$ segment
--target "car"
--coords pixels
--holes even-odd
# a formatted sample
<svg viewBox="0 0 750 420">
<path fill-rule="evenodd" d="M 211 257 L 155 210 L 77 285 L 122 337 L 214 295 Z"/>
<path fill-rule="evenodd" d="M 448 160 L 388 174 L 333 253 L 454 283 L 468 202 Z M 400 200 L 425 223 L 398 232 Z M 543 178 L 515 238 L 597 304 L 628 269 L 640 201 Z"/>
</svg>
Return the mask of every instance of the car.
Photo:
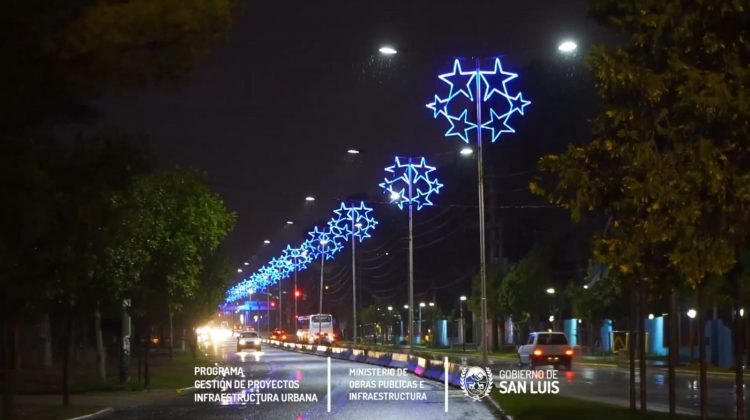
<svg viewBox="0 0 750 420">
<path fill-rule="evenodd" d="M 279 329 L 274 329 L 270 337 L 271 340 L 284 341 L 288 341 L 288 336 L 285 330 Z"/>
<path fill-rule="evenodd" d="M 261 351 L 261 340 L 259 335 L 255 332 L 250 331 L 240 332 L 237 341 L 237 351 L 240 352 L 246 349 L 252 349 L 257 351 Z"/>
<path fill-rule="evenodd" d="M 518 350 L 519 366 L 527 365 L 532 369 L 538 366 L 550 365 L 557 369 L 561 366 L 564 366 L 566 370 L 570 370 L 572 366 L 572 359 L 574 352 L 570 345 L 566 335 L 562 332 L 531 332 L 526 344 L 519 346 Z"/>
</svg>

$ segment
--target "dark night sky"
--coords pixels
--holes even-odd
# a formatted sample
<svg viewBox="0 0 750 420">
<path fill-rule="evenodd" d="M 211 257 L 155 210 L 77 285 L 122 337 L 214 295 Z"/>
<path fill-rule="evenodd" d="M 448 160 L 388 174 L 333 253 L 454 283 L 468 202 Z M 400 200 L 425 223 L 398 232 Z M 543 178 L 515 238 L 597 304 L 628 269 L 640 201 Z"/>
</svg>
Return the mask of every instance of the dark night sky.
<svg viewBox="0 0 750 420">
<path fill-rule="evenodd" d="M 188 165 L 208 172 L 216 190 L 224 197 L 229 208 L 238 213 L 238 223 L 228 242 L 228 250 L 238 263 L 257 253 L 263 261 L 282 245 L 281 241 L 298 239 L 310 222 L 327 217 L 338 199 L 357 192 L 379 193 L 377 185 L 394 154 L 423 154 L 439 165 L 464 144 L 455 138 L 443 138 L 444 125 L 434 120 L 425 105 L 439 86 L 436 75 L 450 69 L 452 56 L 502 55 L 505 67 L 516 71 L 536 58 L 553 57 L 559 40 L 571 36 L 584 48 L 596 41 L 597 27 L 586 18 L 584 0 L 468 1 L 250 1 L 236 21 L 229 38 L 218 42 L 213 52 L 178 87 L 122 92 L 105 97 L 98 104 L 105 122 L 147 134 L 166 164 Z M 399 54 L 390 59 L 379 57 L 377 50 L 383 43 L 399 48 Z M 354 162 L 344 153 L 351 146 L 364 151 Z M 311 194 L 319 198 L 313 207 L 305 206 L 304 195 Z M 264 238 L 273 240 L 272 248 L 261 246 Z M 291 229 L 284 224 L 287 219 L 298 221 Z M 522 73 L 519 87 L 526 89 Z M 534 112 L 533 103 L 526 115 Z"/>
</svg>

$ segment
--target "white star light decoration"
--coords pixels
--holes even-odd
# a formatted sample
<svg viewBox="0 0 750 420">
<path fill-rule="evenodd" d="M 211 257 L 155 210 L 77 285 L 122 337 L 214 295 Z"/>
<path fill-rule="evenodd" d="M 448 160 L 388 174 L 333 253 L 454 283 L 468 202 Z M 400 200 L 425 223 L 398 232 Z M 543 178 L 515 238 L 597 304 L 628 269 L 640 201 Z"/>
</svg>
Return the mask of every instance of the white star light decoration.
<svg viewBox="0 0 750 420">
<path fill-rule="evenodd" d="M 358 206 L 354 204 L 348 206 L 343 202 L 338 210 L 334 210 L 335 216 L 328 222 L 329 230 L 335 239 L 349 240 L 352 235 L 362 243 L 365 239 L 371 237 L 370 233 L 378 223 L 370 214 L 373 208 L 366 207 L 363 201 Z"/>
<path fill-rule="evenodd" d="M 476 112 L 476 78 L 479 77 L 479 91 L 484 108 L 489 110 L 489 119 L 481 124 L 482 129 L 489 130 L 493 143 L 505 133 L 515 133 L 509 122 L 514 113 L 524 115 L 524 110 L 531 102 L 523 98 L 522 93 L 513 94 L 509 93 L 507 84 L 519 76 L 515 73 L 507 72 L 502 67 L 500 59 L 496 57 L 493 70 L 483 70 L 463 71 L 458 58 L 454 62 L 452 73 L 439 74 L 438 78 L 450 86 L 447 96 L 442 98 L 435 94 L 433 101 L 425 106 L 433 111 L 433 117 L 437 119 L 441 115 L 447 120 L 450 125 L 444 136 L 457 136 L 467 143 L 469 142 L 469 131 L 477 129 L 477 124 L 469 120 L 469 116 Z"/>
<path fill-rule="evenodd" d="M 417 205 L 417 210 L 421 210 L 424 206 L 432 206 L 433 204 L 430 199 L 431 194 L 437 194 L 443 186 L 437 178 L 431 178 L 431 172 L 436 171 L 435 167 L 427 165 L 425 157 L 403 160 L 399 157 L 395 157 L 395 164 L 384 169 L 395 177 L 391 179 L 385 178 L 383 183 L 378 184 L 389 197 L 392 203 L 398 204 L 399 209 L 403 209 L 404 204 L 412 203 Z"/>
</svg>

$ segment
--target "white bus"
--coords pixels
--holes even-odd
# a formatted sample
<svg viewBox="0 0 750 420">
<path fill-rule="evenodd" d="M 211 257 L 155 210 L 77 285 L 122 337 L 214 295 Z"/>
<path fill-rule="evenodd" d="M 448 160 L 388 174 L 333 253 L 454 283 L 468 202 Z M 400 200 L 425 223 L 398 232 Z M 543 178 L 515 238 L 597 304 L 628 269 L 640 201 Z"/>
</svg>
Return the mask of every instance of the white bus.
<svg viewBox="0 0 750 420">
<path fill-rule="evenodd" d="M 336 340 L 336 336 L 334 330 L 334 320 L 332 314 L 312 314 L 314 315 L 299 316 L 297 319 L 297 330 L 296 334 L 298 342 L 312 344 L 333 344 Z"/>
</svg>

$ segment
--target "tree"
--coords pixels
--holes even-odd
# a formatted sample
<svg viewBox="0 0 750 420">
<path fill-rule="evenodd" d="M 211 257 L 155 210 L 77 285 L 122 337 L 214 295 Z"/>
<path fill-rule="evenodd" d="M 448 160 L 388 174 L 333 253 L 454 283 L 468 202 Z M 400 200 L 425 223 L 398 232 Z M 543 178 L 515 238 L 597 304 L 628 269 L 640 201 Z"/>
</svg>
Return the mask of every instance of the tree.
<svg viewBox="0 0 750 420">
<path fill-rule="evenodd" d="M 528 325 L 532 328 L 536 328 L 541 315 L 548 313 L 551 309 L 549 298 L 545 291 L 550 285 L 551 278 L 549 249 L 545 245 L 535 244 L 529 254 L 516 263 L 512 264 L 507 274 L 494 294 L 497 305 L 505 313 L 513 316 L 517 323 L 521 325 Z"/>
<path fill-rule="evenodd" d="M 626 40 L 622 46 L 594 48 L 589 58 L 603 110 L 593 122 L 594 139 L 582 147 L 570 147 L 562 155 L 544 157 L 539 168 L 552 179 L 538 179 L 530 188 L 569 210 L 574 219 L 580 220 L 587 212 L 601 212 L 613 219 L 611 236 L 594 238 L 596 256 L 638 290 L 643 290 L 649 285 L 664 289 L 684 283 L 698 290 L 700 326 L 705 319 L 705 289 L 707 281 L 719 281 L 737 265 L 738 255 L 747 247 L 748 233 L 746 221 L 750 207 L 750 149 L 748 145 L 750 125 L 750 101 L 744 93 L 750 81 L 750 44 L 748 40 L 750 20 L 743 3 L 712 0 L 697 2 L 666 2 L 655 0 L 595 0 L 591 2 L 591 13 L 602 23 L 620 32 Z M 705 346 L 701 344 L 701 414 L 706 417 L 707 383 L 705 369 Z M 675 275 L 661 277 L 665 267 Z M 642 408 L 645 412 L 645 390 L 642 386 Z M 738 391 L 737 406 L 744 404 Z M 698 342 L 703 343 L 702 329 Z"/>
<path fill-rule="evenodd" d="M 132 298 L 132 307 L 139 322 L 137 326 L 143 339 L 145 334 L 144 362 L 145 384 L 146 388 L 150 387 L 149 366 L 149 347 L 152 322 L 158 316 L 165 317 L 172 313 L 181 311 L 184 304 L 192 299 L 200 287 L 200 277 L 206 260 L 230 231 L 236 216 L 226 210 L 221 199 L 210 190 L 205 175 L 191 170 L 179 169 L 139 177 L 135 180 L 132 193 L 124 203 L 127 215 L 123 222 L 124 228 L 117 245 L 112 251 L 117 271 L 125 283 L 123 294 Z"/>
<path fill-rule="evenodd" d="M 3 53 L 0 64 L 0 90 L 4 92 L 0 107 L 0 131 L 17 133 L 54 120 L 68 120 L 85 121 L 91 119 L 93 112 L 82 105 L 82 100 L 100 94 L 103 88 L 161 83 L 178 79 L 208 52 L 215 39 L 228 31 L 239 2 L 232 0 L 136 0 L 124 2 L 115 0 L 52 2 L 30 0 L 13 2 L 0 9 L 0 25 Z"/>
</svg>

